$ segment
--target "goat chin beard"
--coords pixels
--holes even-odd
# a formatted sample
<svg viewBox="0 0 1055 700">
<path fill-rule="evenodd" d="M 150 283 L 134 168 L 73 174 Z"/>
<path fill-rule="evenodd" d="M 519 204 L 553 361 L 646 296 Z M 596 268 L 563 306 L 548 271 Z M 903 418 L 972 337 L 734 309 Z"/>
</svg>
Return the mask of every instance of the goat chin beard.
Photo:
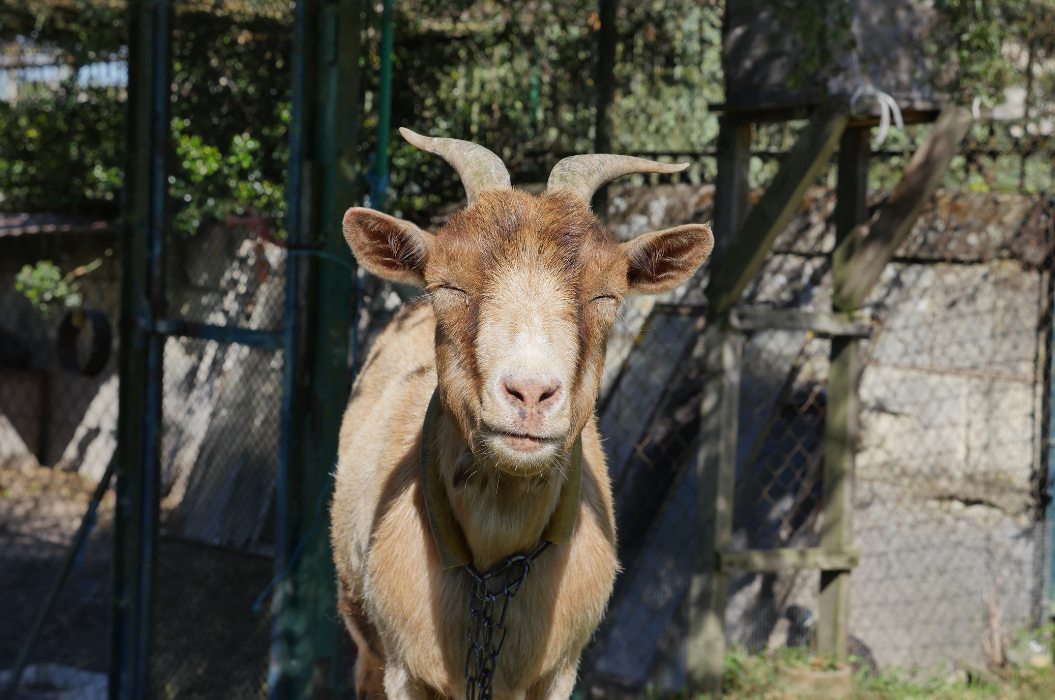
<svg viewBox="0 0 1055 700">
<path fill-rule="evenodd" d="M 487 433 L 479 436 L 475 443 L 473 452 L 477 465 L 516 477 L 532 477 L 543 476 L 554 470 L 564 471 L 568 460 L 568 453 L 564 448 L 564 440 L 554 439 L 540 439 L 500 433 Z"/>
</svg>

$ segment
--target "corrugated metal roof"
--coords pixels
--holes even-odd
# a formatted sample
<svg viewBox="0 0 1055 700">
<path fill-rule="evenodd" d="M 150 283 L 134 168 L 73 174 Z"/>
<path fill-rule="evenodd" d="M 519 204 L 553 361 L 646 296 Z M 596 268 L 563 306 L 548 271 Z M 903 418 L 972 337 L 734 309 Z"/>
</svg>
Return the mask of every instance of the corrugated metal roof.
<svg viewBox="0 0 1055 700">
<path fill-rule="evenodd" d="M 62 215 L 52 214 L 0 213 L 0 238 L 34 234 L 69 233 L 119 233 L 122 223 L 121 219 L 102 219 L 98 217 Z"/>
</svg>

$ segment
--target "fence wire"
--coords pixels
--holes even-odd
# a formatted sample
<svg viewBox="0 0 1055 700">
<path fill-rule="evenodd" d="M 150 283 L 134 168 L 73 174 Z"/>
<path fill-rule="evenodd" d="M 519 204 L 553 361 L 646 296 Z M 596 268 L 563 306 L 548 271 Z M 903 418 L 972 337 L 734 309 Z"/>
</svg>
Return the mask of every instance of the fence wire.
<svg viewBox="0 0 1055 700">
<path fill-rule="evenodd" d="M 851 652 L 879 665 L 936 667 L 947 662 L 1000 660 L 1014 630 L 1041 618 L 1051 546 L 1042 534 L 1049 444 L 1055 206 L 1048 140 L 1016 141 L 1029 153 L 993 152 L 985 133 L 975 133 L 866 305 L 877 330 L 863 348 L 853 530 L 862 559 L 851 580 Z M 96 217 L 0 216 L 0 620 L 0 669 L 10 667 L 93 490 L 115 450 L 117 415 L 118 226 L 105 210 Z M 252 605 L 271 580 L 282 352 L 172 337 L 165 342 L 161 437 L 162 495 L 149 684 L 152 698 L 251 698 L 266 695 L 270 613 Z M 184 2 L 176 3 L 173 25 L 173 110 L 166 301 L 171 319 L 272 331 L 283 325 L 284 133 L 289 86 L 291 4 L 284 2 Z M 622 566 L 609 611 L 583 661 L 593 695 L 684 686 L 688 586 L 698 502 L 696 470 L 707 267 L 683 288 L 656 298 L 632 298 L 612 331 L 597 412 L 614 487 Z M 764 331 L 745 338 L 733 542 L 738 550 L 817 545 L 829 341 L 802 332 Z M 101 676 L 108 668 L 107 626 L 113 541 L 113 495 L 107 494 L 83 552 L 30 661 L 55 662 Z M 783 309 L 830 310 L 835 169 L 827 168 L 777 243 L 742 303 Z M 820 582 L 816 571 L 736 574 L 730 584 L 725 630 L 729 641 L 753 651 L 808 642 Z M 685 176 L 634 178 L 610 191 L 609 227 L 622 240 L 659 228 L 713 219 L 714 150 L 650 155 L 695 164 Z M 23 266 L 50 259 L 63 275 L 102 261 L 91 273 L 78 277 L 81 308 L 105 313 L 113 329 L 110 358 L 93 377 L 64 369 L 55 345 L 67 308 L 61 303 L 36 304 L 14 289 Z M 401 304 L 418 293 L 361 274 L 354 363 Z M 799 125 L 756 129 L 751 182 L 765 185 Z M 58 91 L 78 74 L 23 68 L 6 72 L 1 98 L 17 100 L 21 83 Z M 917 141 L 915 131 L 904 150 L 876 154 L 870 204 L 877 207 Z M 121 86 L 121 48 L 85 80 Z M 525 154 L 520 173 L 544 172 L 562 153 Z M 76 349 L 83 362 L 93 349 L 86 328 Z M 247 219 L 256 213 L 267 219 L 263 232 Z"/>
<path fill-rule="evenodd" d="M 117 349 L 119 231 L 112 209 L 102 206 L 84 213 L 0 214 L 0 617 L 0 669 L 11 668 L 99 480 L 115 452 L 118 402 Z M 266 696 L 271 624 L 270 605 L 254 610 L 254 603 L 273 578 L 274 512 L 283 352 L 172 336 L 164 344 L 161 432 L 161 528 L 156 550 L 148 696 L 160 698 L 257 698 Z M 175 2 L 173 17 L 171 157 L 165 266 L 167 317 L 181 321 L 260 330 L 281 329 L 285 296 L 284 195 L 292 3 L 268 2 Z M 105 697 L 108 670 L 114 504 L 112 490 L 103 499 L 89 537 L 28 661 L 31 665 L 45 663 L 59 685 L 83 698 Z M 89 50 L 45 33 L 3 44 L 4 66 L 40 62 L 39 70 L 5 69 L 1 98 L 9 103 L 54 99 L 58 114 L 88 99 L 123 103 L 127 78 L 121 30 L 125 9 L 120 2 L 96 6 L 116 39 L 96 62 L 75 71 L 66 66 L 76 52 Z M 58 348 L 60 328 L 72 308 L 104 314 L 110 325 L 109 360 L 91 377 L 74 372 Z M 29 298 L 15 286 L 26 265 L 72 285 L 77 297 Z M 90 326 L 83 323 L 71 353 L 83 365 L 98 348 Z M 17 28 L 23 7 L 0 10 L 0 24 L 11 18 Z M 49 11 L 60 19 L 75 10 L 58 3 Z M 23 692 L 33 698 L 42 690 L 24 683 Z"/>
<path fill-rule="evenodd" d="M 1015 631 L 1045 618 L 1044 595 L 1050 554 L 1043 521 L 1050 413 L 1053 205 L 1050 195 L 952 190 L 939 191 L 886 271 L 864 309 L 875 318 L 875 333 L 862 347 L 853 531 L 862 558 L 852 577 L 850 650 L 864 665 L 940 669 L 948 664 L 1002 662 Z M 640 300 L 625 308 L 628 327 L 614 329 L 611 346 L 621 362 L 610 363 L 598 409 L 615 490 L 624 573 L 586 664 L 595 697 L 615 697 L 653 684 L 675 690 L 685 683 L 686 598 L 697 507 L 696 476 L 686 465 L 697 450 L 695 425 L 678 438 L 673 426 L 698 421 L 700 341 L 705 309 L 697 295 L 708 276 L 704 270 L 678 300 L 663 300 L 642 315 Z M 760 331 L 747 334 L 742 365 L 733 548 L 813 547 L 819 544 L 822 445 L 830 342 L 802 331 Z M 743 304 L 830 311 L 831 274 L 827 255 L 834 243 L 834 190 L 814 187 L 744 296 Z M 726 614 L 726 640 L 753 652 L 810 642 L 817 613 L 819 575 L 809 570 L 733 575 Z M 635 206 L 610 213 L 613 231 L 652 209 L 677 212 L 650 220 L 653 229 L 700 220 L 710 188 L 678 185 L 639 190 Z M 870 204 L 877 206 L 884 193 L 874 192 Z M 692 397 L 680 406 L 673 396 Z"/>
</svg>

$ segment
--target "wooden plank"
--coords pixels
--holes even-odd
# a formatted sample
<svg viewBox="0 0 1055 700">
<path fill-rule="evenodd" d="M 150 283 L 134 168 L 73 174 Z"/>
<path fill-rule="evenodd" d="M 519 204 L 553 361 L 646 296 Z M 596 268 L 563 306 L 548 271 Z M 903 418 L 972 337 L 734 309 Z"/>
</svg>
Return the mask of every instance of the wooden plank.
<svg viewBox="0 0 1055 700">
<path fill-rule="evenodd" d="M 719 567 L 723 571 L 748 571 L 773 572 L 791 569 L 812 569 L 849 570 L 856 567 L 861 553 L 853 548 L 830 550 L 817 548 L 805 549 L 782 548 L 782 549 L 735 551 L 724 551 L 720 553 Z"/>
<path fill-rule="evenodd" d="M 829 551 L 847 548 L 852 541 L 851 512 L 852 505 L 850 501 L 857 419 L 856 400 L 854 382 L 859 351 L 859 339 L 838 336 L 832 339 L 831 365 L 829 372 L 825 418 L 824 465 L 822 504 L 821 548 Z M 841 661 L 846 660 L 848 635 L 850 575 L 848 568 L 822 569 L 818 627 L 818 648 L 821 653 L 833 653 Z"/>
<path fill-rule="evenodd" d="M 750 190 L 748 179 L 751 154 L 751 123 L 726 116 L 721 119 L 716 151 L 717 171 L 712 233 L 714 237 L 714 246 L 711 256 L 711 266 L 714 270 L 717 264 L 725 255 L 733 238 L 741 228 L 747 213 Z"/>
<path fill-rule="evenodd" d="M 856 385 L 859 344 L 858 338 L 845 335 L 833 337 L 828 381 L 823 452 L 822 521 L 821 547 L 828 550 L 842 550 L 851 546 L 852 505 L 850 501 L 856 431 Z M 856 228 L 867 220 L 866 194 L 870 149 L 868 128 L 858 128 L 845 132 L 840 148 L 838 194 L 835 214 L 837 247 L 848 239 Z M 846 661 L 849 630 L 850 567 L 833 565 L 822 569 L 817 629 L 818 649 L 822 654 L 834 654 L 839 661 Z M 833 260 L 833 267 L 840 271 L 845 262 Z"/>
<path fill-rule="evenodd" d="M 870 336 L 872 331 L 872 319 L 867 314 L 838 312 L 834 313 L 804 311 L 797 309 L 773 309 L 761 307 L 738 307 L 730 311 L 730 324 L 733 328 L 744 331 L 775 330 L 790 330 L 811 331 L 819 335 L 828 336 L 840 335 L 866 337 Z"/>
<path fill-rule="evenodd" d="M 706 293 L 715 312 L 724 313 L 738 302 L 743 291 L 760 268 L 775 238 L 785 227 L 801 204 L 806 190 L 815 180 L 837 145 L 847 120 L 844 106 L 828 103 L 818 108 L 810 122 L 789 153 L 773 181 L 751 212 L 719 265 L 715 266 Z"/>
<path fill-rule="evenodd" d="M 970 112 L 952 105 L 943 111 L 927 140 L 915 153 L 908 164 L 904 177 L 881 208 L 874 223 L 858 225 L 833 251 L 833 306 L 839 310 L 850 311 L 858 309 L 879 278 L 883 269 L 906 238 L 924 206 L 939 184 L 972 122 Z"/>
<path fill-rule="evenodd" d="M 729 549 L 731 542 L 741 368 L 744 336 L 719 321 L 711 321 L 705 331 L 705 368 L 703 398 L 701 404 L 700 446 L 697 463 L 699 491 L 693 573 L 690 581 L 689 600 L 690 625 L 687 654 L 687 670 L 690 687 L 699 692 L 720 693 L 725 646 L 724 619 L 729 580 L 728 575 L 720 569 L 718 553 Z"/>
</svg>

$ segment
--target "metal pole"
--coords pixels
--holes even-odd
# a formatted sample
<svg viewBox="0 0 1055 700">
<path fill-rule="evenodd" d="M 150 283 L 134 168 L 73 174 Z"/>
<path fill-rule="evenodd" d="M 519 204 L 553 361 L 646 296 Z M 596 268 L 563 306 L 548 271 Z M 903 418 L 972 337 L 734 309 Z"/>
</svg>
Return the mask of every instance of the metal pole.
<svg viewBox="0 0 1055 700">
<path fill-rule="evenodd" d="M 114 545 L 114 585 L 111 630 L 111 661 L 109 691 L 111 700 L 139 700 L 147 695 L 149 641 L 155 545 L 158 527 L 158 492 L 161 384 L 163 337 L 153 332 L 153 320 L 163 315 L 165 306 L 163 248 L 167 201 L 166 160 L 168 155 L 171 51 L 170 23 L 172 8 L 170 0 L 138 0 L 129 6 L 129 78 L 127 154 L 123 213 L 124 227 L 121 249 L 120 385 L 116 467 L 117 485 Z"/>
<path fill-rule="evenodd" d="M 378 210 L 384 210 L 389 176 L 388 150 L 390 135 L 392 79 L 393 23 L 393 8 L 394 0 L 384 0 L 381 22 L 380 66 L 377 141 L 375 160 L 375 169 L 370 197 L 371 207 Z"/>
<path fill-rule="evenodd" d="M 297 2 L 294 28 L 293 93 L 288 194 L 290 241 L 311 245 L 320 254 L 289 259 L 286 270 L 286 302 L 283 332 L 284 371 L 280 459 L 278 470 L 275 571 L 278 580 L 272 599 L 273 620 L 269 690 L 272 700 L 297 700 L 341 696 L 338 645 L 340 629 L 336 613 L 336 576 L 328 543 L 329 519 L 319 515 L 318 504 L 325 501 L 337 449 L 339 429 L 350 386 L 349 337 L 354 307 L 354 264 L 341 230 L 342 213 L 361 196 L 355 181 L 360 110 L 358 82 L 362 7 L 359 0 Z"/>
<path fill-rule="evenodd" d="M 597 40 L 596 99 L 594 153 L 609 153 L 612 149 L 612 121 L 611 112 L 615 89 L 614 69 L 617 38 L 615 23 L 617 0 L 599 0 L 598 6 L 599 28 Z M 607 219 L 608 201 L 608 185 L 599 188 L 593 199 L 593 208 L 595 213 L 603 221 Z"/>
</svg>

